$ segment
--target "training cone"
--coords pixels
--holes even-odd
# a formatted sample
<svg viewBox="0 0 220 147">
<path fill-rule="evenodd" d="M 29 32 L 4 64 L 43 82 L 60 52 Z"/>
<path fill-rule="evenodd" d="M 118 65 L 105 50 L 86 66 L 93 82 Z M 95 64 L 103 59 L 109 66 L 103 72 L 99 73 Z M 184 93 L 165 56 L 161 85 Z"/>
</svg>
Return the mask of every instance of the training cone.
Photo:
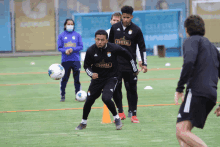
<svg viewBox="0 0 220 147">
<path fill-rule="evenodd" d="M 103 110 L 102 123 L 112 123 L 111 120 L 109 112 L 109 110 L 105 104 L 104 103 Z"/>
</svg>

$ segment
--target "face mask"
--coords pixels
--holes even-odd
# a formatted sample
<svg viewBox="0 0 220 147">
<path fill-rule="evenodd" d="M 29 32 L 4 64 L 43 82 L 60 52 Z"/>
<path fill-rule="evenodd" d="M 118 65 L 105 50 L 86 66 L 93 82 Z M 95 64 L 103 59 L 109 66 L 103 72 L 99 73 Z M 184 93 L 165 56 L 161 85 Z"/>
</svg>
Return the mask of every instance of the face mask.
<svg viewBox="0 0 220 147">
<path fill-rule="evenodd" d="M 68 32 L 72 32 L 74 28 L 74 25 L 66 25 L 66 29 Z"/>
</svg>

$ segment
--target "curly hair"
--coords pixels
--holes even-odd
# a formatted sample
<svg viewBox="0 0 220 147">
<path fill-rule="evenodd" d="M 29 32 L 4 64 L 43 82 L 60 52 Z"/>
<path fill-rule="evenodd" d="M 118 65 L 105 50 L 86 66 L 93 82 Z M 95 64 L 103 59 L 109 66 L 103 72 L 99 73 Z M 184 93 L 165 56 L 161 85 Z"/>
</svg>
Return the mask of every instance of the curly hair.
<svg viewBox="0 0 220 147">
<path fill-rule="evenodd" d="M 133 8 L 130 6 L 123 6 L 121 9 L 121 13 L 123 14 L 124 13 L 131 14 L 131 16 L 133 12 Z"/>
<path fill-rule="evenodd" d="M 184 25 L 184 27 L 187 28 L 187 32 L 190 36 L 195 35 L 199 35 L 204 36 L 205 34 L 205 24 L 203 19 L 198 15 L 191 15 L 185 20 Z"/>
</svg>

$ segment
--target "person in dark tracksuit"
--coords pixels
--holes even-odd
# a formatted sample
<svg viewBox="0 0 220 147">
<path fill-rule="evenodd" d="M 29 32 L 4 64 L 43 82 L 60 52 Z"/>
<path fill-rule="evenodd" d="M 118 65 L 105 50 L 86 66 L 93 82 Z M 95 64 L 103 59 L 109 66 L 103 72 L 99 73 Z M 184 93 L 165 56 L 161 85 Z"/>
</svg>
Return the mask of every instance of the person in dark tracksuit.
<svg viewBox="0 0 220 147">
<path fill-rule="evenodd" d="M 215 46 L 205 37 L 203 37 L 205 33 L 205 25 L 203 20 L 200 16 L 196 15 L 191 15 L 185 20 L 184 25 L 188 38 L 184 41 L 183 46 L 183 55 L 184 61 L 179 81 L 177 85 L 175 96 L 175 103 L 178 104 L 178 99 L 182 97 L 182 103 L 179 110 L 177 117 L 176 132 L 176 136 L 179 142 L 180 146 L 192 146 L 207 147 L 207 145 L 198 137 L 191 132 L 192 128 L 195 127 L 203 129 L 206 120 L 208 115 L 216 104 L 217 98 L 217 89 L 218 79 L 220 76 L 220 56 L 219 52 Z M 183 92 L 184 88 L 185 89 L 184 85 L 187 84 L 185 98 Z"/>
<path fill-rule="evenodd" d="M 87 119 L 90 112 L 91 108 L 95 101 L 101 94 L 102 92 L 102 100 L 106 105 L 112 114 L 114 118 L 117 131 L 118 129 L 119 131 L 122 127 L 121 119 L 117 113 L 114 102 L 112 100 L 113 94 L 118 81 L 117 77 L 118 67 L 117 56 L 123 54 L 128 61 L 130 62 L 130 66 L 132 69 L 134 74 L 137 75 L 138 71 L 134 61 L 131 54 L 129 52 L 118 45 L 112 43 L 108 43 L 108 35 L 106 31 L 104 30 L 98 30 L 95 34 L 95 44 L 88 48 L 85 58 L 84 63 L 84 68 L 87 74 L 92 78 L 91 81 L 87 94 L 87 98 L 83 108 L 83 114 L 82 121 L 76 129 L 77 130 L 81 130 L 86 128 L 87 124 Z"/>
<path fill-rule="evenodd" d="M 142 70 L 145 74 L 147 72 L 146 51 L 145 43 L 144 39 L 143 34 L 140 28 L 131 21 L 133 17 L 132 12 L 133 14 L 133 8 L 130 6 L 124 6 L 121 8 L 122 16 L 122 21 L 119 22 L 113 25 L 112 25 L 109 36 L 109 42 L 117 44 L 129 51 L 132 55 L 135 60 L 135 66 L 136 64 L 136 51 L 137 45 L 139 46 L 140 56 L 141 54 L 142 66 Z M 122 77 L 124 80 L 126 91 L 129 91 L 129 94 L 127 95 L 129 108 L 130 109 L 128 117 L 131 117 L 131 122 L 134 123 L 139 123 L 139 121 L 136 115 L 137 109 L 137 103 L 138 99 L 137 90 L 137 76 L 132 75 L 132 70 L 130 66 L 129 67 L 129 62 L 123 57 L 125 56 L 118 56 L 119 69 L 118 77 L 119 81 L 118 86 L 117 86 L 113 97 L 115 101 L 119 111 L 124 120 L 126 118 L 123 110 L 122 103 L 122 93 L 121 89 L 122 85 Z M 116 99 L 114 98 L 117 97 Z"/>
<path fill-rule="evenodd" d="M 73 73 L 74 82 L 75 90 L 75 94 L 81 89 L 80 78 L 80 71 L 81 67 L 79 51 L 83 49 L 83 45 L 81 35 L 78 33 L 74 31 L 74 26 L 75 24 L 73 20 L 71 19 L 66 19 L 65 23 L 64 24 L 64 32 L 61 33 L 58 37 L 58 49 L 62 54 L 62 61 L 61 65 L 63 66 L 65 70 L 65 74 L 63 78 L 61 80 L 61 84 L 60 88 L 61 94 L 61 98 L 60 102 L 64 102 L 65 100 L 65 89 L 72 69 Z"/>
<path fill-rule="evenodd" d="M 112 14 L 110 22 L 112 26 L 113 25 L 121 21 L 121 13 L 117 12 L 113 14 Z M 121 119 L 122 120 L 126 119 L 126 116 L 124 112 L 123 111 L 122 105 L 119 105 L 121 104 L 117 102 L 117 99 L 116 101 L 116 105 L 118 109 L 119 115 L 119 116 Z M 138 63 L 140 67 L 142 66 L 142 62 L 141 59 L 138 45 L 137 44 L 136 53 L 138 59 Z M 128 97 L 131 97 L 131 93 L 130 90 L 127 90 L 127 99 L 129 103 L 130 98 Z M 125 87 L 129 88 L 128 83 L 124 83 Z M 128 105 L 128 112 L 132 111 L 130 109 L 130 105 Z M 109 34 L 108 35 L 109 37 L 110 29 L 109 29 L 105 31 Z M 132 117 L 132 115 L 127 116 L 130 117 Z"/>
</svg>

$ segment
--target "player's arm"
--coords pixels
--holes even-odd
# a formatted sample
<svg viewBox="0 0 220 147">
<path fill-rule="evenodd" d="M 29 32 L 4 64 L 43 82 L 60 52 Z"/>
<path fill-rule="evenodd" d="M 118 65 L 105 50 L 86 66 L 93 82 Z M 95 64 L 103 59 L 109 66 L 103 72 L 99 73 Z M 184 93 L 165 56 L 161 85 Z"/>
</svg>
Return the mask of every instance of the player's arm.
<svg viewBox="0 0 220 147">
<path fill-rule="evenodd" d="M 193 71 L 193 65 L 194 65 L 197 58 L 199 42 L 199 40 L 195 40 L 194 38 L 190 39 L 189 39 L 184 42 L 183 47 L 183 54 L 184 62 L 183 64 L 181 73 L 179 81 L 177 86 L 176 91 L 182 93 L 185 88 L 184 86 L 187 82 Z"/>
<path fill-rule="evenodd" d="M 91 52 L 90 47 L 86 52 L 84 63 L 84 68 L 88 76 L 90 76 L 92 79 L 93 73 L 93 72 L 91 67 L 93 63 L 93 58 L 91 56 Z"/>
<path fill-rule="evenodd" d="M 125 57 L 126 59 L 130 61 L 132 68 L 134 73 L 138 74 L 138 70 L 133 58 L 130 52 L 118 45 L 116 45 L 117 49 L 114 50 L 116 51 L 118 55 Z"/>
<path fill-rule="evenodd" d="M 137 35 L 137 37 L 136 37 L 139 48 L 139 50 L 142 62 L 142 66 L 146 66 L 147 68 L 147 61 L 146 50 L 145 43 L 142 31 L 139 29 Z"/>
<path fill-rule="evenodd" d="M 113 28 L 114 30 L 113 25 L 110 30 L 108 42 L 113 43 L 114 43 L 114 32 Z"/>
<path fill-rule="evenodd" d="M 78 36 L 78 41 L 75 48 L 74 46 L 73 48 L 73 52 L 78 52 L 83 49 L 83 45 L 82 38 L 80 34 L 78 34 L 77 38 Z"/>
<path fill-rule="evenodd" d="M 138 44 L 136 50 L 136 54 L 138 61 L 139 68 L 140 67 L 142 67 L 142 62 L 139 49 Z"/>
<path fill-rule="evenodd" d="M 57 42 L 58 46 L 58 50 L 63 53 L 65 53 L 67 49 L 65 48 L 64 47 L 63 35 L 62 37 L 61 33 L 58 37 L 58 41 Z"/>
</svg>

